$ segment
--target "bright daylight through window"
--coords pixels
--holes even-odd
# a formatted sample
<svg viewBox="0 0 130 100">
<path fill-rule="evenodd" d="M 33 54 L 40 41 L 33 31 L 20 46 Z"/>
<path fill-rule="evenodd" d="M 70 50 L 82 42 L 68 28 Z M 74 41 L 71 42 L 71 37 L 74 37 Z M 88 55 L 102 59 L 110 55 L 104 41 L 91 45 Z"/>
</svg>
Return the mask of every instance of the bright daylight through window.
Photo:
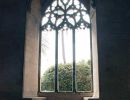
<svg viewBox="0 0 130 100">
<path fill-rule="evenodd" d="M 40 92 L 92 92 L 93 87 L 92 83 L 92 73 L 91 42 L 90 23 L 89 12 L 87 8 L 79 1 L 81 0 L 53 0 L 52 4 L 50 5 L 42 15 L 41 32 L 41 39 L 40 60 L 40 84 L 39 82 L 40 88 Z"/>
</svg>

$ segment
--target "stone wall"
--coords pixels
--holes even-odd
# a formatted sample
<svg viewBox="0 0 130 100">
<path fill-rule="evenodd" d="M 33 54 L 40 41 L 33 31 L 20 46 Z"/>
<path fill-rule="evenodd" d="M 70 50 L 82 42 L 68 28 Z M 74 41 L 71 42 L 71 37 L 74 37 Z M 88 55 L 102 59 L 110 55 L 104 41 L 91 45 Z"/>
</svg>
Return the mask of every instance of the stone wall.
<svg viewBox="0 0 130 100">
<path fill-rule="evenodd" d="M 97 10 L 97 29 L 98 43 L 99 59 L 100 87 L 100 100 L 129 100 L 130 98 L 128 94 L 128 91 L 130 95 L 130 88 L 128 88 L 130 82 L 128 82 L 129 78 L 128 79 L 128 74 L 130 70 L 129 68 L 130 62 L 129 64 L 130 52 L 130 10 L 130 6 L 129 0 L 96 0 Z M 22 99 L 23 77 L 22 79 L 23 73 L 24 50 L 25 23 L 26 15 L 26 10 L 27 6 L 26 1 L 28 0 L 0 0 L 0 69 L 0 100 L 18 100 Z"/>
<path fill-rule="evenodd" d="M 25 27 L 26 5 L 26 0 L 0 0 L 0 100 L 20 100 L 22 96 L 22 87 L 23 65 L 24 47 L 24 39 Z"/>
<path fill-rule="evenodd" d="M 129 100 L 128 97 L 128 68 L 130 64 L 129 64 L 130 40 L 130 27 L 129 29 L 130 23 L 130 14 L 129 10 L 130 8 L 129 4 L 130 4 L 128 0 L 122 1 L 124 0 L 97 0 L 97 25 L 98 37 L 99 57 L 100 82 L 100 94 L 101 100 Z"/>
</svg>

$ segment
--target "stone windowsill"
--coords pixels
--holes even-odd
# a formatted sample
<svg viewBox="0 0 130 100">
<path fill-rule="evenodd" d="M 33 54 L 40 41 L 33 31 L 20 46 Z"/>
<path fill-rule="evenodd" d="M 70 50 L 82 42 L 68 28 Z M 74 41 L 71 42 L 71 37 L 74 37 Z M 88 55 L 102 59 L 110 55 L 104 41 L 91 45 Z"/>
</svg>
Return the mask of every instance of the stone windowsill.
<svg viewBox="0 0 130 100">
<path fill-rule="evenodd" d="M 47 98 L 45 97 L 27 97 L 27 99 L 30 98 L 28 99 L 37 100 L 47 100 Z"/>
<path fill-rule="evenodd" d="M 84 97 L 83 100 L 99 100 L 99 98 L 91 97 Z"/>
<path fill-rule="evenodd" d="M 47 98 L 45 97 L 29 97 L 33 100 L 47 100 Z M 99 98 L 95 98 L 91 97 L 93 98 L 88 97 L 84 97 L 83 100 L 99 100 Z"/>
</svg>

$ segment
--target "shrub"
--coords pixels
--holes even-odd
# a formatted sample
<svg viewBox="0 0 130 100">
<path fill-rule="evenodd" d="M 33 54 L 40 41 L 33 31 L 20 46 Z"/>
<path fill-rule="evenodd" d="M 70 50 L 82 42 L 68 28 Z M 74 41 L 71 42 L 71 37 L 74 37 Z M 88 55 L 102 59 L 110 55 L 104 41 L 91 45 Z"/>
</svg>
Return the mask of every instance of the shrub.
<svg viewBox="0 0 130 100">
<path fill-rule="evenodd" d="M 82 61 L 81 61 L 77 63 L 76 66 L 76 83 L 77 89 L 75 90 L 80 91 L 91 91 L 92 87 L 92 80 L 91 65 L 91 61 L 86 61 L 88 62 Z M 59 87 L 59 91 L 72 91 L 72 76 L 73 78 L 72 73 L 73 73 L 72 64 L 68 63 L 69 64 L 59 64 L 58 67 L 58 71 Z M 55 72 L 54 66 L 51 66 L 44 74 L 41 79 L 41 90 L 44 91 L 53 91 L 54 89 L 54 85 L 55 79 L 54 81 L 55 74 L 54 76 Z"/>
</svg>

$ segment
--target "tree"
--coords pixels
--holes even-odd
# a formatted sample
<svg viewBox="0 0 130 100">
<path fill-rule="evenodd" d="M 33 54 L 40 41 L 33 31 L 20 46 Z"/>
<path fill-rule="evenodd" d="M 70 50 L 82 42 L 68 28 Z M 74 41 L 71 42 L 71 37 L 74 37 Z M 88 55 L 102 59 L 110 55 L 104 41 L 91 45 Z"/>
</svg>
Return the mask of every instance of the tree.
<svg viewBox="0 0 130 100">
<path fill-rule="evenodd" d="M 63 61 L 65 65 L 66 63 L 66 59 L 65 54 L 66 56 L 65 52 L 65 48 L 64 35 L 64 30 L 62 30 L 62 35 L 61 33 L 62 39 L 61 37 L 62 47 L 62 51 Z"/>
<path fill-rule="evenodd" d="M 90 61 L 84 62 L 86 61 L 81 61 L 77 63 L 76 66 L 76 79 L 77 91 L 91 91 L 92 87 L 92 80 L 91 65 Z M 69 64 L 59 64 L 58 67 L 59 86 L 59 90 L 62 91 L 72 91 L 72 64 L 68 63 Z M 55 72 L 54 66 L 51 66 L 45 73 L 42 77 L 41 80 L 41 90 L 44 91 L 53 91 L 54 89 L 54 72 L 55 74 L 54 70 Z"/>
</svg>

